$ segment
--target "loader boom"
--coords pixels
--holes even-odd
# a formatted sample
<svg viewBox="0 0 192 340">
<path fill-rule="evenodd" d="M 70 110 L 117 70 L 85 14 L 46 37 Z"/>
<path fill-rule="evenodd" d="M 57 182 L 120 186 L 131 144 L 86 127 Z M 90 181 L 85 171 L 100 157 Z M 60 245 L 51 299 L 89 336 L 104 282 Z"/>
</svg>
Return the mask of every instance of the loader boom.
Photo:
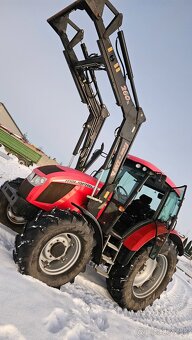
<svg viewBox="0 0 192 340">
<path fill-rule="evenodd" d="M 90 113 L 81 135 L 73 152 L 74 156 L 80 153 L 79 158 L 77 162 L 76 169 L 85 171 L 89 163 L 88 159 L 105 120 L 109 114 L 100 94 L 96 77 L 96 70 L 104 70 L 107 74 L 116 100 L 116 104 L 121 107 L 123 117 L 122 122 L 118 130 L 114 141 L 102 167 L 102 169 L 108 168 L 110 163 L 110 170 L 104 186 L 99 194 L 98 202 L 106 200 L 109 194 L 114 188 L 116 176 L 125 160 L 128 152 L 141 125 L 145 120 L 145 116 L 139 105 L 130 62 L 123 31 L 119 31 L 123 17 L 108 0 L 78 0 L 73 3 L 60 12 L 47 20 L 60 37 L 64 47 L 64 54 L 81 98 L 82 102 L 87 104 Z M 89 55 L 86 45 L 81 42 L 85 32 L 77 26 L 69 17 L 72 11 L 77 9 L 86 11 L 94 24 L 98 35 L 97 43 L 100 51 L 100 55 L 94 53 Z M 119 42 L 126 71 L 123 73 L 109 37 L 116 31 Z M 105 5 L 111 13 L 112 11 L 113 19 L 106 27 L 104 23 L 103 14 Z M 74 48 L 80 43 L 84 59 L 79 60 Z M 67 32 L 68 26 L 70 26 L 76 31 L 75 35 L 70 41 Z M 132 99 L 126 83 L 127 76 L 129 78 L 133 99 Z"/>
</svg>

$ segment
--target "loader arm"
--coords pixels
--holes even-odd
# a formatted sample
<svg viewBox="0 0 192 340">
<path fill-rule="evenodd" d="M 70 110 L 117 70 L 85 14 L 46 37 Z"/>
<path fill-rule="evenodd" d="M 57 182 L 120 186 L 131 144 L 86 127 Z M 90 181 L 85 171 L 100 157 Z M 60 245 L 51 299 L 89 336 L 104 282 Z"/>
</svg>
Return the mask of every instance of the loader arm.
<svg viewBox="0 0 192 340">
<path fill-rule="evenodd" d="M 94 202 L 91 202 L 90 209 L 95 216 L 95 205 L 98 206 L 102 202 L 106 201 L 108 197 L 114 188 L 116 178 L 120 169 L 126 158 L 128 152 L 141 125 L 145 120 L 145 116 L 139 104 L 133 78 L 133 74 L 125 41 L 123 31 L 119 31 L 122 21 L 122 16 L 108 0 L 78 0 L 73 3 L 49 19 L 48 22 L 59 35 L 64 46 L 64 54 L 81 97 L 82 102 L 87 104 L 90 114 L 72 155 L 76 155 L 80 151 L 80 155 L 77 163 L 76 168 L 82 171 L 86 170 L 86 165 L 88 158 L 106 118 L 109 114 L 102 100 L 98 87 L 95 74 L 97 70 L 104 70 L 107 74 L 116 100 L 116 104 L 121 107 L 123 117 L 122 122 L 118 130 L 114 141 L 102 167 L 104 169 L 111 167 L 105 184 L 97 197 L 93 197 L 96 190 L 92 193 Z M 83 38 L 83 31 L 72 22 L 69 18 L 70 13 L 77 9 L 86 11 L 88 15 L 94 23 L 98 36 L 97 44 L 101 55 L 95 54 L 89 55 L 85 43 L 81 44 L 84 59 L 79 60 L 74 50 L 75 46 L 80 43 Z M 126 76 L 122 71 L 117 57 L 109 37 L 117 30 L 117 34 L 126 71 Z M 103 18 L 103 14 L 105 5 L 113 15 L 113 19 L 106 27 Z M 70 25 L 77 33 L 70 41 L 67 35 L 67 26 Z M 129 78 L 133 99 L 132 99 L 126 83 L 127 76 Z"/>
<path fill-rule="evenodd" d="M 83 130 L 73 152 L 73 156 L 76 156 L 79 152 L 79 158 L 76 167 L 77 170 L 86 171 L 86 163 L 105 120 L 109 114 L 106 107 L 103 103 L 101 95 L 99 91 L 95 74 L 94 67 L 99 68 L 101 67 L 102 63 L 101 59 L 93 57 L 90 61 L 86 46 L 82 41 L 84 34 L 83 30 L 82 30 L 70 20 L 68 11 L 63 11 L 48 20 L 48 21 L 60 37 L 64 47 L 64 54 L 75 83 L 81 98 L 81 101 L 86 104 L 90 113 L 87 120 L 83 126 Z M 81 48 L 84 58 L 84 65 L 80 59 L 79 61 L 77 54 L 75 52 L 75 46 L 81 43 Z M 72 26 L 76 33 L 74 37 L 69 41 L 67 29 Z"/>
</svg>

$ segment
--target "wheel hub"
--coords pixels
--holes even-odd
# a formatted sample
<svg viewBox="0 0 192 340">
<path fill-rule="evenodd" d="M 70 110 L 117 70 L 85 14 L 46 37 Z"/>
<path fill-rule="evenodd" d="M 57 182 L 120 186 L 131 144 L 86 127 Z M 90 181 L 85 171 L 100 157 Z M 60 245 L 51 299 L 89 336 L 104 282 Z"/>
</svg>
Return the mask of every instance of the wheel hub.
<svg viewBox="0 0 192 340">
<path fill-rule="evenodd" d="M 150 295 L 159 287 L 163 280 L 167 272 L 168 266 L 168 261 L 165 255 L 159 254 L 155 260 L 153 260 L 149 258 L 140 269 L 136 276 L 135 277 L 133 284 L 133 294 L 138 298 L 145 298 Z"/>
<path fill-rule="evenodd" d="M 142 267 L 136 276 L 134 282 L 134 286 L 139 287 L 141 287 L 144 283 L 150 279 L 153 273 L 153 272 L 157 265 L 157 261 L 149 258 Z"/>
<path fill-rule="evenodd" d="M 39 265 L 41 269 L 45 274 L 52 275 L 57 275 L 65 272 L 71 268 L 75 264 L 79 257 L 81 250 L 81 242 L 79 238 L 75 234 L 71 233 L 64 233 L 57 235 L 50 239 L 45 245 L 41 251 L 39 258 Z"/>
<path fill-rule="evenodd" d="M 62 256 L 63 254 L 64 256 L 65 248 L 65 247 L 63 243 L 61 242 L 57 242 L 59 243 L 54 244 L 51 249 L 50 252 L 53 257 L 58 258 Z"/>
</svg>

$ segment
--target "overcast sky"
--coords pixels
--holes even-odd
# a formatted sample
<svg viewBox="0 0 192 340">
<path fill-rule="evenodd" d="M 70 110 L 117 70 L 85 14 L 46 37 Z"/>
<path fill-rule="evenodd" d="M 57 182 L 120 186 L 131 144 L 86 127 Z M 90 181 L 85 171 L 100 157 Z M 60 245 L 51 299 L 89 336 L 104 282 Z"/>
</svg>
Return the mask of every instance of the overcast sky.
<svg viewBox="0 0 192 340">
<path fill-rule="evenodd" d="M 187 184 L 188 188 L 186 199 L 181 212 L 177 228 L 182 232 L 192 237 L 191 199 L 192 191 L 192 158 L 191 154 L 192 138 L 191 133 L 192 123 L 191 104 L 192 88 L 191 84 L 192 74 L 192 42 L 191 38 L 192 26 L 191 14 L 192 10 L 192 0 L 114 0 L 113 4 L 124 14 L 123 28 L 132 64 L 139 101 L 147 118 L 147 122 L 143 124 L 132 148 L 131 153 L 150 161 L 160 168 L 178 185 Z M 67 165 L 83 124 L 87 117 L 88 112 L 86 108 L 81 102 L 62 52 L 62 46 L 59 38 L 46 21 L 51 16 L 72 2 L 68 0 L 0 0 L 0 101 L 4 103 L 23 133 L 27 133 L 30 142 L 42 148 L 50 156 Z M 111 114 L 97 145 L 104 140 L 106 149 L 110 146 L 113 136 L 113 131 L 118 125 L 122 118 L 121 111 L 115 106 L 110 87 L 105 79 L 102 90 L 103 99 Z M 85 33 L 89 47 L 96 49 L 88 52 L 97 52 L 97 46 L 93 44 L 94 35 L 89 22 L 86 29 L 86 19 L 82 12 L 78 12 L 80 25 L 85 29 Z"/>
</svg>

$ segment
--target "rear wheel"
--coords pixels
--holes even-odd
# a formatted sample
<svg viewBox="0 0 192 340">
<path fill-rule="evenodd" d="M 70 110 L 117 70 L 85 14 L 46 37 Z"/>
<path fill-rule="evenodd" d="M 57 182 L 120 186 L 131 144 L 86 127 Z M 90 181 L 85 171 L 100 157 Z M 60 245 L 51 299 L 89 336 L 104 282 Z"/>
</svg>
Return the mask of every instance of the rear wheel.
<svg viewBox="0 0 192 340">
<path fill-rule="evenodd" d="M 111 270 L 110 277 L 107 281 L 107 287 L 109 292 L 113 298 L 121 307 L 136 311 L 140 310 L 144 310 L 147 306 L 152 304 L 161 294 L 166 288 L 172 277 L 176 269 L 177 257 L 177 252 L 173 243 L 167 241 L 154 261 L 149 256 L 149 249 L 143 249 L 136 254 L 127 266 L 121 266 L 120 264 L 116 264 Z"/>
<path fill-rule="evenodd" d="M 15 214 L 7 199 L 1 189 L 0 190 L 0 222 L 18 233 L 22 231 L 26 221 L 22 216 L 17 216 L 19 215 Z M 23 180 L 23 178 L 16 178 L 16 179 L 9 182 L 9 183 L 13 188 L 17 190 L 22 182 Z"/>
<path fill-rule="evenodd" d="M 93 233 L 86 221 L 81 215 L 74 212 L 56 210 L 51 213 L 45 213 L 34 223 L 30 223 L 27 225 L 23 234 L 16 237 L 16 249 L 14 255 L 14 259 L 18 264 L 20 272 L 34 277 L 44 282 L 50 286 L 58 287 L 74 279 L 85 267 L 91 257 L 93 246 Z"/>
</svg>

